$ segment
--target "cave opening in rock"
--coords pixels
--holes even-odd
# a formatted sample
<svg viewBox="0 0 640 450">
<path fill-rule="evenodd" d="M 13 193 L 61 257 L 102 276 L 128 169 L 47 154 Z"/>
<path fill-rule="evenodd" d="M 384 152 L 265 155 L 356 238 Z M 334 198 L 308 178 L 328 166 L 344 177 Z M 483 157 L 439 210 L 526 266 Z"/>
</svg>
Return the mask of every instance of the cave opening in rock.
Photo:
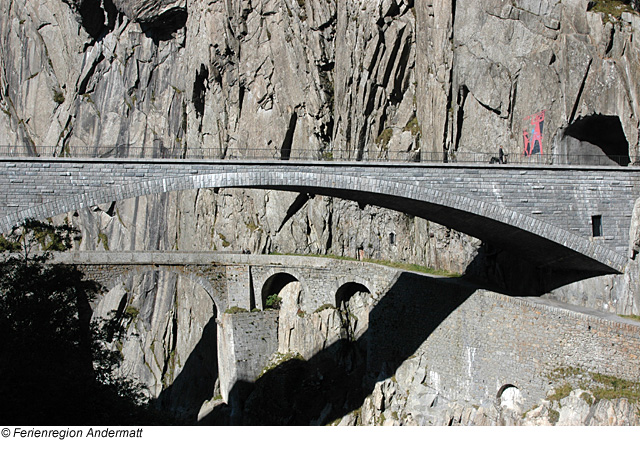
<svg viewBox="0 0 640 450">
<path fill-rule="evenodd" d="M 568 163 L 573 164 L 619 165 L 624 167 L 630 163 L 629 152 L 629 144 L 626 138 L 622 125 L 618 116 L 611 116 L 595 114 L 579 118 L 567 127 L 561 140 L 561 147 Z"/>
</svg>

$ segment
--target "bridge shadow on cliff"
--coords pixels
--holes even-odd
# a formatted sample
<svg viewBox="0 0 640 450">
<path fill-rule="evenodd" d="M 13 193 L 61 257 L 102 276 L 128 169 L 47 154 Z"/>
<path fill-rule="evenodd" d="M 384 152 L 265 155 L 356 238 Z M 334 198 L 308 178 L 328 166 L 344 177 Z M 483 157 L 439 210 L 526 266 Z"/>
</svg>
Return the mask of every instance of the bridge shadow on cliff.
<svg viewBox="0 0 640 450">
<path fill-rule="evenodd" d="M 202 337 L 187 359 L 182 370 L 171 385 L 164 389 L 154 403 L 157 409 L 167 411 L 175 417 L 178 421 L 186 423 L 194 423 L 197 419 L 199 409 L 203 402 L 212 398 L 215 384 L 218 377 L 217 334 L 216 316 L 214 315 L 203 329 Z"/>
<path fill-rule="evenodd" d="M 370 311 L 368 329 L 356 340 L 341 339 L 307 360 L 295 359 L 284 362 L 264 375 L 256 383 L 238 382 L 230 392 L 229 404 L 220 404 L 198 422 L 198 413 L 203 402 L 212 398 L 217 377 L 217 325 L 214 316 L 205 328 L 202 337 L 173 383 L 162 392 L 157 401 L 157 406 L 162 410 L 170 412 L 186 423 L 198 423 L 202 425 L 291 425 L 328 424 L 361 407 L 365 398 L 372 393 L 376 382 L 392 377 L 401 364 L 416 353 L 419 348 L 448 317 L 480 288 L 515 296 L 539 295 L 563 284 L 590 277 L 583 272 L 559 272 L 548 274 L 513 254 L 483 247 L 462 278 L 436 278 L 403 271 Z"/>
<path fill-rule="evenodd" d="M 465 269 L 465 280 L 473 283 L 480 287 L 511 296 L 540 296 L 550 293 L 556 289 L 570 284 L 591 278 L 606 275 L 606 273 L 571 269 L 571 263 L 561 271 L 556 268 L 540 266 L 519 254 L 488 243 L 483 241 L 475 257 Z"/>
<path fill-rule="evenodd" d="M 402 363 L 412 356 L 441 323 L 476 291 L 476 287 L 461 279 L 446 279 L 434 278 L 403 272 L 370 312 L 368 328 L 360 338 L 354 341 L 343 339 L 326 348 L 308 360 L 292 359 L 281 364 L 263 376 L 255 383 L 236 383 L 230 394 L 230 406 L 221 405 L 201 420 L 199 424 L 264 425 L 322 425 L 330 423 L 359 408 L 367 396 L 371 394 L 377 381 L 391 377 Z"/>
</svg>

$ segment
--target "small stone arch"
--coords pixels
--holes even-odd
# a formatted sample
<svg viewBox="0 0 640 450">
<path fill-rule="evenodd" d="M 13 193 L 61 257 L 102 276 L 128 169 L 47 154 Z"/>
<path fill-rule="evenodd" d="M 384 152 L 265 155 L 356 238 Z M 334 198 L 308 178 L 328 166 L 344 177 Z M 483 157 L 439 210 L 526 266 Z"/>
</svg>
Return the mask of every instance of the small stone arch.
<svg viewBox="0 0 640 450">
<path fill-rule="evenodd" d="M 522 404 L 522 395 L 519 388 L 512 384 L 504 384 L 498 391 L 496 397 L 499 404 L 501 408 L 506 409 L 510 409 L 515 410 L 519 409 Z"/>
<path fill-rule="evenodd" d="M 367 280 L 359 276 L 351 276 L 347 277 L 342 277 L 335 280 L 330 298 L 334 301 L 333 307 L 334 305 L 337 309 L 340 305 L 340 299 L 346 294 L 350 294 L 347 299 L 357 292 L 366 292 L 373 295 L 375 288 L 370 280 Z M 356 288 L 352 293 L 347 291 L 352 288 Z"/>
<path fill-rule="evenodd" d="M 335 298 L 335 306 L 339 308 L 352 297 L 355 293 L 361 292 L 371 294 L 371 290 L 365 285 L 359 282 L 352 281 L 343 284 L 336 290 L 334 298 Z"/>
</svg>

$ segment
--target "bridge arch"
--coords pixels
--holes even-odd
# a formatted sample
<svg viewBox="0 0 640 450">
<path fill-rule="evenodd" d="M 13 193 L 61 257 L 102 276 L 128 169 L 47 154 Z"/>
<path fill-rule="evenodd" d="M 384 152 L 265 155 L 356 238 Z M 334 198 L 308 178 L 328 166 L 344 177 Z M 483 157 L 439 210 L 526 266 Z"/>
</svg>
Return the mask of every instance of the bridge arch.
<svg viewBox="0 0 640 450">
<path fill-rule="evenodd" d="M 4 228 L 30 217 L 44 219 L 93 205 L 164 192 L 210 188 L 254 188 L 304 192 L 342 198 L 379 206 L 431 220 L 491 243 L 499 247 L 508 247 L 526 256 L 540 267 L 563 270 L 568 266 L 575 270 L 597 274 L 624 272 L 626 257 L 592 239 L 581 237 L 552 224 L 503 206 L 499 202 L 491 203 L 417 183 L 393 181 L 371 177 L 343 175 L 330 172 L 313 173 L 309 172 L 279 169 L 256 171 L 240 167 L 230 172 L 188 175 L 172 178 L 146 180 L 117 187 L 101 188 L 97 190 L 64 198 L 9 214 L 2 223 Z"/>
<path fill-rule="evenodd" d="M 371 282 L 360 277 L 350 277 L 348 278 L 344 277 L 337 280 L 334 289 L 332 289 L 331 297 L 335 302 L 334 306 L 340 309 L 341 304 L 350 299 L 355 293 L 360 292 L 371 294 L 373 294 L 373 290 L 369 286 Z"/>
<path fill-rule="evenodd" d="M 187 266 L 151 266 L 129 265 L 120 265 L 116 268 L 120 271 L 112 272 L 112 276 L 104 276 L 105 268 L 101 267 L 99 271 L 101 275 L 99 281 L 103 286 L 107 293 L 119 286 L 126 284 L 126 281 L 137 275 L 143 275 L 156 272 L 164 272 L 173 273 L 186 278 L 202 288 L 208 295 L 215 307 L 216 315 L 226 311 L 226 302 L 220 298 L 210 281 L 202 275 L 189 271 Z"/>
<path fill-rule="evenodd" d="M 263 279 L 259 284 L 260 288 L 260 297 L 262 310 L 266 308 L 267 298 L 274 294 L 279 294 L 284 288 L 292 283 L 299 282 L 303 301 L 310 298 L 308 287 L 300 273 L 294 269 L 289 268 L 285 269 L 273 268 L 268 270 Z"/>
</svg>

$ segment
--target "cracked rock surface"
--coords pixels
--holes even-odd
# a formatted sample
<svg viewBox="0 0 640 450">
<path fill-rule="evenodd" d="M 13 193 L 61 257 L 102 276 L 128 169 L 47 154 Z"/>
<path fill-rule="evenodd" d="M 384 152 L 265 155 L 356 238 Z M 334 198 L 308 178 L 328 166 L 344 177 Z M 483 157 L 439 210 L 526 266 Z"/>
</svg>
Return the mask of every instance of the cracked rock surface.
<svg viewBox="0 0 640 450">
<path fill-rule="evenodd" d="M 587 0 L 386 0 L 375 2 L 364 0 L 42 0 L 41 2 L 0 1 L 0 145 L 21 145 L 40 155 L 58 155 L 66 148 L 78 154 L 109 155 L 117 147 L 126 154 L 147 157 L 171 154 L 189 157 L 206 148 L 218 157 L 241 157 L 251 148 L 277 156 L 284 150 L 312 149 L 349 159 L 462 160 L 469 154 L 491 152 L 503 145 L 509 158 L 521 153 L 523 125 L 530 115 L 545 110 L 545 151 L 562 156 L 576 149 L 596 151 L 567 131 L 579 119 L 617 117 L 633 163 L 640 149 L 639 16 L 628 11 L 615 18 L 592 10 Z M 69 213 L 70 220 L 83 231 L 81 250 L 214 250 L 325 254 L 406 261 L 462 273 L 478 253 L 479 241 L 422 219 L 371 206 L 321 196 L 309 197 L 291 193 L 229 189 L 189 191 L 133 199 Z M 156 394 L 177 378 L 176 361 L 186 361 L 214 314 L 206 295 L 175 278 L 146 274 L 132 284 L 127 303 L 143 311 L 160 302 L 164 313 L 145 321 L 136 342 L 123 350 L 134 371 Z M 626 314 L 638 314 L 637 261 L 632 259 L 627 275 L 570 287 L 555 293 L 571 302 Z M 153 351 L 150 344 L 174 339 L 175 346 Z M 630 237 L 635 250 L 638 240 L 636 226 Z M 100 308 L 119 304 L 108 298 Z"/>
</svg>

